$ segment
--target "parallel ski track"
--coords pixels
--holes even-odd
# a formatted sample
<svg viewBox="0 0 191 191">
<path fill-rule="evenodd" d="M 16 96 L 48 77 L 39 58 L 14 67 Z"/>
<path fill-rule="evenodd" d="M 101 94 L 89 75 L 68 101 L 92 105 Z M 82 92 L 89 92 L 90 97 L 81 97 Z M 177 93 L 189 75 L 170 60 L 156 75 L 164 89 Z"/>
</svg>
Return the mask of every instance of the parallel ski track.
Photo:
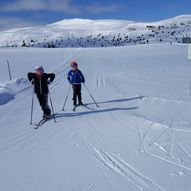
<svg viewBox="0 0 191 191">
<path fill-rule="evenodd" d="M 177 129 L 172 126 L 168 126 L 145 118 L 134 115 L 132 117 L 138 118 L 134 120 L 135 122 L 138 120 L 145 121 L 148 125 L 147 129 L 145 133 L 141 133 L 141 131 L 139 127 L 137 127 L 137 124 L 131 125 L 131 126 L 125 123 L 119 118 L 116 117 L 118 116 L 112 113 L 112 118 L 118 122 L 121 125 L 127 128 L 138 136 L 140 141 L 140 144 L 136 146 L 135 147 L 134 149 L 139 152 L 144 151 L 145 153 L 155 157 L 166 162 L 170 163 L 183 168 L 189 170 L 191 169 L 191 155 L 187 150 L 177 139 L 175 135 L 175 131 L 184 133 L 188 134 L 186 133 L 188 132 L 180 129 Z M 162 146 L 158 142 L 158 141 L 164 134 L 168 134 L 169 136 L 170 151 L 168 151 Z M 183 152 L 187 159 L 187 161 L 184 160 L 183 157 L 179 156 L 179 158 L 176 158 L 173 153 L 174 148 L 175 144 L 179 147 L 179 149 Z M 167 158 L 162 157 L 164 156 L 156 155 L 147 149 L 152 147 L 150 146 L 154 146 L 159 149 L 163 152 L 169 157 Z M 162 132 L 154 137 L 149 137 L 149 132 L 153 131 L 154 132 L 155 131 L 154 127 L 161 128 L 162 128 Z"/>
<path fill-rule="evenodd" d="M 113 171 L 117 174 L 123 177 L 127 182 L 131 184 L 139 191 L 166 191 L 165 189 L 160 186 L 155 182 L 149 178 L 139 172 L 134 168 L 126 162 L 123 160 L 100 149 L 98 149 L 91 145 L 90 143 L 86 142 L 87 147 L 92 154 L 96 157 L 96 159 Z"/>
</svg>

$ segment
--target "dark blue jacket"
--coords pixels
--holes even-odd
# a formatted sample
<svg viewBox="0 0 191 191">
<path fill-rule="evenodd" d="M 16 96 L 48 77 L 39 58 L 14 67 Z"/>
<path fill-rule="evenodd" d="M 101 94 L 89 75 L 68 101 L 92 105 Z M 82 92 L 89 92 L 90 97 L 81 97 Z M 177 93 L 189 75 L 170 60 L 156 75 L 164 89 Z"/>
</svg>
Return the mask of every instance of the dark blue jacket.
<svg viewBox="0 0 191 191">
<path fill-rule="evenodd" d="M 67 78 L 70 84 L 78 84 L 86 82 L 85 81 L 85 79 L 82 73 L 78 68 L 76 71 L 72 70 L 71 69 L 68 73 L 68 77 Z"/>
</svg>

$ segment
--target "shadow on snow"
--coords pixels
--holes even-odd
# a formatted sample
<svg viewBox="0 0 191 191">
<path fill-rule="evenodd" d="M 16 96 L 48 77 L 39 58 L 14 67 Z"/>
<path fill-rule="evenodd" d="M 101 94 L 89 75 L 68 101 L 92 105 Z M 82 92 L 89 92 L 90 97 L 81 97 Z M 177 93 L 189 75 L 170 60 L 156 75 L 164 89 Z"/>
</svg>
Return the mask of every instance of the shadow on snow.
<svg viewBox="0 0 191 191">
<path fill-rule="evenodd" d="M 135 97 L 122 99 L 108 100 L 109 101 L 98 102 L 98 104 L 112 103 L 116 103 L 117 101 L 117 103 L 122 102 L 126 102 L 139 99 L 139 100 L 143 100 L 141 99 L 145 98 L 145 96 L 139 96 Z M 92 102 L 91 104 L 93 104 Z"/>
<path fill-rule="evenodd" d="M 74 117 L 78 116 L 87 115 L 98 113 L 102 113 L 114 111 L 127 111 L 131 110 L 138 109 L 138 107 L 131 107 L 129 108 L 113 108 L 98 110 L 82 111 L 79 112 L 75 111 L 77 112 L 63 113 L 59 113 L 55 114 L 56 119 L 57 118 L 64 117 Z"/>
<path fill-rule="evenodd" d="M 55 114 L 56 119 L 57 118 L 64 117 L 73 117 L 87 115 L 102 113 L 116 111 L 126 111 L 138 109 L 138 107 L 132 107 L 126 108 L 118 107 L 114 107 L 116 108 L 100 109 L 96 110 L 95 108 L 95 110 L 81 111 L 77 112 L 79 111 L 67 113 L 59 113 Z M 133 100 L 137 100 L 138 99 L 140 100 L 144 98 L 146 96 L 138 96 L 136 97 L 124 99 L 119 99 L 111 100 L 100 102 L 97 103 L 99 104 L 114 103 L 125 102 Z M 95 103 L 88 103 L 90 104 L 86 104 L 88 105 L 92 105 Z"/>
</svg>

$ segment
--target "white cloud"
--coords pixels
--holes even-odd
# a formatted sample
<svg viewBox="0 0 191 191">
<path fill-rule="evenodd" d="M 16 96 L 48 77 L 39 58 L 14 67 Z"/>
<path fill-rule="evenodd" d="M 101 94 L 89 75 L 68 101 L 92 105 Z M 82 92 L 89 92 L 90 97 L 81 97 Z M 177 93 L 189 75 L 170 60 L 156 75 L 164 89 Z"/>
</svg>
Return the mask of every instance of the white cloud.
<svg viewBox="0 0 191 191">
<path fill-rule="evenodd" d="M 42 10 L 49 11 L 58 11 L 63 12 L 69 14 L 80 14 L 85 12 L 90 13 L 98 14 L 103 13 L 113 12 L 117 11 L 122 7 L 118 4 L 111 4 L 107 5 L 97 4 L 82 6 L 81 7 L 80 2 L 76 3 L 74 3 L 74 0 L 17 0 L 13 2 L 4 3 L 0 3 L 0 11 L 4 12 L 23 11 L 38 11 Z"/>
<path fill-rule="evenodd" d="M 113 12 L 119 11 L 121 8 L 122 7 L 118 4 L 112 4 L 114 5 L 109 5 L 105 6 L 101 5 L 96 5 L 86 6 L 86 11 L 96 14 L 104 13 Z"/>
<path fill-rule="evenodd" d="M 66 13 L 78 14 L 80 11 L 81 10 L 76 7 L 71 5 L 72 0 L 17 0 L 13 2 L 4 3 L 0 4 L 0 10 L 5 12 L 18 11 L 38 11 L 42 10 L 53 11 L 63 11 Z"/>
<path fill-rule="evenodd" d="M 4 30 L 19 27 L 27 27 L 37 25 L 45 24 L 46 20 L 45 18 L 50 16 L 51 15 L 51 11 L 78 16 L 86 14 L 87 16 L 91 14 L 98 14 L 105 13 L 116 12 L 120 10 L 121 6 L 117 4 L 108 5 L 94 4 L 84 6 L 80 5 L 80 1 L 78 4 L 73 2 L 75 1 L 73 0 L 15 0 L 14 2 L 0 3 L 0 10 L 2 14 L 1 15 L 6 12 L 6 13 L 13 12 L 18 12 L 19 16 L 19 12 L 26 11 L 35 11 L 35 14 L 27 18 L 27 17 L 18 16 L 16 17 L 0 17 L 0 30 Z M 40 23 L 43 19 L 44 16 L 44 23 Z M 42 17 L 39 20 L 38 17 Z M 43 12 L 46 11 L 48 12 Z"/>
</svg>

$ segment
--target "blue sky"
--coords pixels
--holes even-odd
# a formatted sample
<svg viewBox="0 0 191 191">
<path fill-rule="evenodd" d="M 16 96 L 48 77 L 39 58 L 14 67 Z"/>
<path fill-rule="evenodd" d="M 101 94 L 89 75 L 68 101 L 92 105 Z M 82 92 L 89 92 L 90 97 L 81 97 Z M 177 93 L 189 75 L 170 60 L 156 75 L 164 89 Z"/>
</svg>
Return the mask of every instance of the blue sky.
<svg viewBox="0 0 191 191">
<path fill-rule="evenodd" d="M 146 22 L 153 21 L 158 21 L 164 19 L 169 18 L 180 15 L 187 14 L 191 14 L 191 0 L 99 0 L 95 1 L 87 0 L 0 0 L 0 30 L 3 30 L 16 27 L 22 27 L 34 25 L 39 25 L 52 23 L 64 19 L 78 18 L 95 19 L 121 19 Z"/>
</svg>

